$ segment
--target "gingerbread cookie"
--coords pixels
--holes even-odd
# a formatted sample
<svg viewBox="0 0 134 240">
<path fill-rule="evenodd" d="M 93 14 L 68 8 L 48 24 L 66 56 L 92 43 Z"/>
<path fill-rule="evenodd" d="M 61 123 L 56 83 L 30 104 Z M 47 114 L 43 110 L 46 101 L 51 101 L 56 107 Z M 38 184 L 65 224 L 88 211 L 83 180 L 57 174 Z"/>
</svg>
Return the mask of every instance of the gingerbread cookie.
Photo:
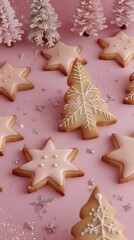
<svg viewBox="0 0 134 240">
<path fill-rule="evenodd" d="M 111 204 L 106 200 L 103 194 L 99 189 L 97 186 L 93 191 L 87 203 L 81 208 L 80 215 L 81 221 L 80 221 L 72 227 L 72 228 L 71 232 L 74 238 L 74 239 L 81 240 L 127 240 L 125 236 L 124 235 L 125 227 L 119 222 L 115 219 L 115 210 Z"/>
<path fill-rule="evenodd" d="M 29 82 L 29 81 L 25 79 L 30 72 L 32 70 L 28 67 L 29 68 L 15 68 L 7 61 L 0 69 L 0 93 L 4 95 L 6 97 L 12 101 L 14 101 L 17 93 L 17 91 L 28 90 L 34 88 L 33 84 Z"/>
<path fill-rule="evenodd" d="M 3 155 L 4 155 L 5 143 L 10 142 L 19 141 L 17 140 L 21 140 L 24 138 L 21 135 L 14 130 L 13 129 L 14 124 L 16 119 L 16 116 L 14 115 L 10 116 L 1 116 L 0 119 L 0 154 Z"/>
<path fill-rule="evenodd" d="M 116 167 L 118 167 L 119 171 L 119 182 L 122 183 L 127 182 L 134 179 L 134 136 L 130 137 L 116 134 L 112 134 L 112 141 L 114 148 L 115 149 L 102 157 L 102 160 L 107 163 Z"/>
<path fill-rule="evenodd" d="M 42 55 L 48 60 L 44 67 L 44 70 L 50 70 L 48 71 L 55 70 L 59 70 L 64 74 L 68 76 L 71 70 L 73 64 L 76 58 L 78 58 L 82 64 L 86 64 L 87 62 L 84 58 L 80 56 L 80 51 L 81 53 L 82 47 L 80 46 L 69 46 L 64 44 L 64 43 L 60 41 L 56 43 L 56 44 L 53 48 L 44 50 L 41 51 Z"/>
<path fill-rule="evenodd" d="M 28 188 L 28 193 L 33 192 L 38 190 L 47 184 L 48 184 L 55 188 L 55 190 L 64 195 L 65 193 L 65 178 L 68 177 L 75 177 L 84 176 L 83 172 L 71 163 L 73 159 L 74 159 L 76 155 L 78 150 L 76 148 L 68 149 L 57 149 L 56 145 L 55 144 L 51 138 L 49 138 L 44 148 L 41 150 L 32 149 L 24 147 L 24 154 L 28 162 L 20 167 L 17 168 L 13 170 L 13 174 L 21 176 L 29 177 L 31 178 L 30 185 Z"/>
<path fill-rule="evenodd" d="M 98 133 L 97 126 L 102 126 L 115 123 L 116 122 L 116 118 L 113 114 L 108 111 L 108 107 L 106 102 L 101 98 L 101 94 L 99 90 L 95 85 L 91 83 L 91 78 L 78 59 L 76 59 L 73 66 L 71 73 L 68 78 L 67 82 L 70 87 L 66 94 L 65 95 L 64 99 L 65 101 L 65 105 L 62 114 L 64 117 L 60 124 L 59 131 L 65 131 L 67 132 L 75 130 L 80 128 L 82 131 L 83 139 L 89 139 L 98 137 Z"/>
<path fill-rule="evenodd" d="M 123 67 L 127 66 L 134 57 L 134 37 L 131 37 L 126 34 L 122 31 L 121 31 L 118 33 L 113 37 L 98 39 L 98 42 L 100 46 L 104 49 L 102 53 L 101 53 L 99 57 L 100 59 L 109 60 L 115 60 Z"/>
<path fill-rule="evenodd" d="M 126 92 L 128 93 L 123 102 L 123 103 L 128 104 L 134 104 L 134 73 L 132 73 L 129 78 L 129 82 Z"/>
</svg>

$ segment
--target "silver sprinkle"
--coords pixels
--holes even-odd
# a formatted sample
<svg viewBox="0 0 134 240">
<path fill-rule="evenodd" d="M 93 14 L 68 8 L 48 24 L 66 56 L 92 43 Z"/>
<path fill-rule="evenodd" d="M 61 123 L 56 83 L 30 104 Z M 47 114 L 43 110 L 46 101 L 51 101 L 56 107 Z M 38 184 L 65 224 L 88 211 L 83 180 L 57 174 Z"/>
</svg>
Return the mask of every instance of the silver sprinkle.
<svg viewBox="0 0 134 240">
<path fill-rule="evenodd" d="M 37 129 L 33 129 L 33 133 L 35 134 L 39 134 L 41 132 Z"/>
<path fill-rule="evenodd" d="M 129 203 L 125 203 L 127 204 L 123 204 L 123 209 L 126 211 L 133 209 L 132 208 L 131 204 Z"/>
<path fill-rule="evenodd" d="M 46 228 L 49 233 L 55 233 L 57 229 L 57 225 L 55 225 L 55 224 L 51 222 L 47 224 Z"/>
<path fill-rule="evenodd" d="M 87 148 L 87 153 L 94 154 L 94 149 L 92 148 Z"/>
</svg>

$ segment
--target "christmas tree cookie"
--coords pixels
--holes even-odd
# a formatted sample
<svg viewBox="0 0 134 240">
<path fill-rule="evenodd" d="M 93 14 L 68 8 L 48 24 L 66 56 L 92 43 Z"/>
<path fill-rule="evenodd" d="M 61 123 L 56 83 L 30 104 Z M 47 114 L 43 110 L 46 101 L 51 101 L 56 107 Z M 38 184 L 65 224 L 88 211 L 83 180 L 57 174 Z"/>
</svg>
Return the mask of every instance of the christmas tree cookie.
<svg viewBox="0 0 134 240">
<path fill-rule="evenodd" d="M 57 191 L 63 195 L 65 194 L 65 178 L 68 177 L 77 177 L 82 176 L 85 174 L 84 173 L 71 163 L 74 159 L 78 151 L 77 148 L 65 149 L 57 149 L 57 147 L 51 138 L 49 138 L 44 148 L 41 150 L 24 147 L 24 154 L 28 162 L 19 167 L 13 170 L 13 174 L 21 176 L 30 177 L 31 179 L 30 184 L 28 188 L 28 193 L 33 192 L 38 190 L 47 184 L 51 185 Z"/>
<path fill-rule="evenodd" d="M 78 59 L 75 60 L 75 61 L 70 75 L 69 75 L 67 83 L 70 88 L 69 89 L 65 95 L 65 105 L 62 114 L 64 117 L 60 124 L 59 131 L 65 131 L 67 132 L 75 130 L 80 128 L 82 131 L 83 139 L 89 139 L 98 137 L 98 131 L 97 126 L 101 126 L 115 123 L 116 122 L 116 118 L 113 114 L 109 112 L 107 104 L 101 97 L 101 95 L 100 91 L 95 85 L 91 83 L 91 78 Z"/>
<path fill-rule="evenodd" d="M 126 92 L 128 93 L 123 102 L 123 103 L 128 104 L 134 104 L 134 73 L 132 73 L 129 78 L 129 82 Z"/>
<path fill-rule="evenodd" d="M 81 221 L 74 225 L 71 232 L 75 240 L 127 240 L 125 236 L 124 235 L 125 227 L 113 217 L 115 216 L 115 211 L 111 204 L 108 203 L 104 196 L 101 192 L 97 186 L 93 191 L 87 203 L 81 208 L 80 215 Z"/>
</svg>

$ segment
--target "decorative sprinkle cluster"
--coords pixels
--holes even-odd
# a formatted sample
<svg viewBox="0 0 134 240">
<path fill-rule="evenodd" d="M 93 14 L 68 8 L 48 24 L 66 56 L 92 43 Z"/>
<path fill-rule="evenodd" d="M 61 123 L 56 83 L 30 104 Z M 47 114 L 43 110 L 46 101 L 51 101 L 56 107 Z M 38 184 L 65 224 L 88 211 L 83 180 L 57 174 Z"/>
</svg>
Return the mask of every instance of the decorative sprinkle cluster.
<svg viewBox="0 0 134 240">
<path fill-rule="evenodd" d="M 123 204 L 124 198 L 124 196 L 122 195 L 117 194 L 113 194 L 113 198 L 117 200 L 118 201 L 122 202 L 123 203 L 122 206 L 125 212 L 126 212 L 132 209 L 133 207 L 130 202 L 124 203 Z"/>
<path fill-rule="evenodd" d="M 44 198 L 40 195 L 38 195 L 37 200 L 34 202 L 30 203 L 30 205 L 34 206 L 35 212 L 38 216 L 38 218 L 42 219 L 48 211 L 48 208 L 50 204 L 53 200 L 53 198 L 44 199 L 46 198 Z"/>
</svg>

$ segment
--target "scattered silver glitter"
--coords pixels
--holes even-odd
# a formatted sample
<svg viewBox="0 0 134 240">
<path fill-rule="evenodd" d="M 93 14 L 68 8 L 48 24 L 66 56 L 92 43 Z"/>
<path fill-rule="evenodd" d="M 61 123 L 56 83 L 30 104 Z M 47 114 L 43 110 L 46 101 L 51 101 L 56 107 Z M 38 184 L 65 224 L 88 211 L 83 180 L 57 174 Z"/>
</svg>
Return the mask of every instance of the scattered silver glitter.
<svg viewBox="0 0 134 240">
<path fill-rule="evenodd" d="M 37 129 L 33 129 L 33 133 L 35 134 L 39 134 L 41 132 Z"/>
<path fill-rule="evenodd" d="M 25 221 L 24 228 L 28 230 L 33 231 L 35 226 L 35 222 L 31 222 L 27 221 L 26 223 Z"/>
<path fill-rule="evenodd" d="M 16 125 L 20 128 L 24 128 L 24 124 L 21 122 L 16 122 Z"/>
<path fill-rule="evenodd" d="M 118 82 L 117 78 L 115 81 L 116 82 Z"/>
<path fill-rule="evenodd" d="M 44 91 L 43 92 L 47 90 L 44 88 L 40 90 Z"/>
<path fill-rule="evenodd" d="M 58 89 L 57 92 L 58 95 L 62 95 L 63 94 L 63 90 L 62 89 Z"/>
<path fill-rule="evenodd" d="M 51 222 L 49 223 L 48 223 L 46 227 L 45 227 L 49 233 L 55 233 L 57 229 L 57 225 Z"/>
<path fill-rule="evenodd" d="M 21 61 L 24 57 L 24 53 L 22 53 L 18 55 L 18 56 Z"/>
<path fill-rule="evenodd" d="M 42 111 L 44 110 L 44 106 L 38 105 L 35 107 L 35 111 L 43 112 Z"/>
<path fill-rule="evenodd" d="M 94 149 L 92 148 L 87 148 L 87 153 L 94 154 Z"/>
<path fill-rule="evenodd" d="M 55 108 L 59 106 L 59 102 L 57 101 L 53 103 L 53 105 Z"/>
<path fill-rule="evenodd" d="M 113 198 L 122 202 L 124 197 L 125 196 L 114 194 L 113 193 Z"/>
<path fill-rule="evenodd" d="M 89 181 L 88 179 L 88 185 L 93 186 L 95 186 L 95 180 L 94 179 L 90 179 Z"/>
<path fill-rule="evenodd" d="M 123 204 L 123 209 L 126 211 L 128 211 L 132 209 L 132 207 L 130 203 L 125 203 L 127 204 Z"/>
<path fill-rule="evenodd" d="M 34 51 L 34 55 L 38 55 L 39 51 L 39 49 L 35 49 Z"/>
<path fill-rule="evenodd" d="M 14 159 L 12 160 L 13 164 L 19 164 L 20 160 L 18 159 Z"/>
<path fill-rule="evenodd" d="M 33 202 L 29 204 L 33 206 L 34 206 L 35 210 L 35 212 L 38 216 L 39 218 L 43 218 L 46 213 L 48 212 L 48 208 L 50 204 L 53 200 L 53 198 L 44 199 L 40 194 L 37 198 L 36 202 Z"/>
<path fill-rule="evenodd" d="M 108 94 L 110 95 L 107 95 L 108 101 L 107 102 L 115 100 L 114 96 L 112 94 Z"/>
</svg>

